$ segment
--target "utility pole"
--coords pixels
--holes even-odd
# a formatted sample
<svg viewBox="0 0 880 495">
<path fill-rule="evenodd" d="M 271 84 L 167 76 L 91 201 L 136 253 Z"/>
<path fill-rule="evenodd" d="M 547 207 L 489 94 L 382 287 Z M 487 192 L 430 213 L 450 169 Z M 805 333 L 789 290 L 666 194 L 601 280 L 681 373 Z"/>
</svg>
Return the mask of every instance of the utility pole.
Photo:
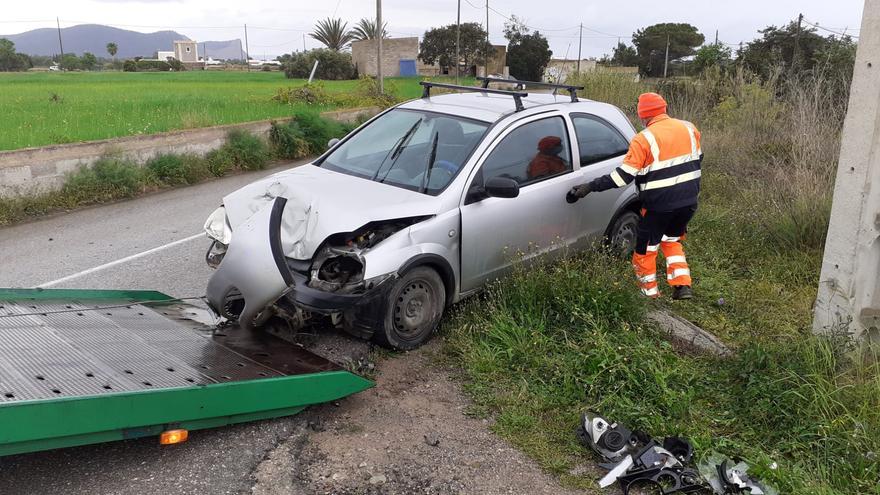
<svg viewBox="0 0 880 495">
<path fill-rule="evenodd" d="M 669 35 L 667 32 L 666 48 L 665 52 L 664 73 L 663 77 L 666 78 L 667 76 L 668 65 L 669 57 L 669 52 L 670 40 Z"/>
<path fill-rule="evenodd" d="M 377 40 L 377 76 L 379 87 L 379 93 L 384 95 L 384 84 L 382 68 L 383 56 L 383 50 L 382 43 L 383 45 L 382 10 L 381 0 L 377 0 L 376 4 L 377 8 L 376 20 L 378 33 Z"/>
<path fill-rule="evenodd" d="M 61 55 L 61 60 L 59 61 L 59 65 L 63 71 L 64 68 L 63 65 L 64 53 L 60 25 L 60 21 L 58 17 L 56 17 L 57 30 L 58 34 L 59 44 Z"/>
<path fill-rule="evenodd" d="M 792 68 L 795 69 L 798 67 L 800 60 L 800 46 L 801 28 L 804 15 L 801 12 L 798 17 L 797 29 L 796 32 L 793 52 L 792 59 Z"/>
<path fill-rule="evenodd" d="M 490 50 L 485 59 L 484 70 L 484 76 L 489 77 L 488 65 L 490 56 L 494 51 L 491 45 L 489 35 L 489 5 L 488 0 L 486 0 L 486 38 L 487 48 Z"/>
<path fill-rule="evenodd" d="M 247 71 L 250 72 L 249 55 L 249 46 L 248 42 L 247 27 L 245 23 L 244 25 L 245 47 L 245 63 L 247 67 Z"/>
<path fill-rule="evenodd" d="M 307 52 L 306 51 L 306 38 L 305 33 L 302 34 L 303 46 L 303 53 Z"/>
<path fill-rule="evenodd" d="M 715 39 L 715 43 L 713 44 L 718 45 L 719 43 L 718 39 L 718 34 L 719 34 L 717 29 L 716 28 Z"/>
<path fill-rule="evenodd" d="M 456 54 L 454 64 L 455 76 L 456 84 L 459 84 L 460 70 L 460 40 L 461 0 L 458 0 L 457 5 L 457 12 L 456 35 Z"/>
<path fill-rule="evenodd" d="M 580 67 L 582 55 L 581 56 L 582 44 L 582 37 L 583 25 L 581 22 L 580 26 L 579 35 L 578 58 L 576 69 L 577 73 L 580 74 L 581 67 Z"/>
</svg>

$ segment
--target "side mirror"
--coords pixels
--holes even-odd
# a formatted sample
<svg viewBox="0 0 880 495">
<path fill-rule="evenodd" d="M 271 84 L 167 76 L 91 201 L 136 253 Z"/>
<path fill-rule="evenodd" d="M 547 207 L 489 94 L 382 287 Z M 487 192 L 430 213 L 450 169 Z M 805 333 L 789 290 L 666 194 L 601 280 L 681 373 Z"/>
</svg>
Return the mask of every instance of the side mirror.
<svg viewBox="0 0 880 495">
<path fill-rule="evenodd" d="M 492 177 L 485 183 L 484 190 L 489 197 L 508 198 L 514 198 L 518 196 L 520 188 L 517 181 L 508 177 Z"/>
<path fill-rule="evenodd" d="M 327 146 L 328 149 L 332 148 L 341 141 L 340 140 L 339 138 L 333 138 L 328 141 Z"/>
</svg>

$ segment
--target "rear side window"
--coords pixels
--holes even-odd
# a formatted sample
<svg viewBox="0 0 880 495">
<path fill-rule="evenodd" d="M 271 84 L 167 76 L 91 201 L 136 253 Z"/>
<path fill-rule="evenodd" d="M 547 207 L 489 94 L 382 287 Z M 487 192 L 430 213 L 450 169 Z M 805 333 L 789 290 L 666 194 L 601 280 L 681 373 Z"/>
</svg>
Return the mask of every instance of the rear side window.
<svg viewBox="0 0 880 495">
<path fill-rule="evenodd" d="M 629 145 L 627 141 L 620 132 L 609 123 L 597 117 L 590 115 L 572 115 L 572 117 L 578 141 L 581 166 L 587 166 L 611 158 L 623 155 L 627 153 Z"/>
<path fill-rule="evenodd" d="M 572 170 L 567 132 L 562 117 L 553 117 L 524 124 L 507 135 L 496 147 L 484 163 L 481 170 L 483 181 L 494 177 L 507 177 L 515 180 L 521 185 L 528 185 Z"/>
</svg>

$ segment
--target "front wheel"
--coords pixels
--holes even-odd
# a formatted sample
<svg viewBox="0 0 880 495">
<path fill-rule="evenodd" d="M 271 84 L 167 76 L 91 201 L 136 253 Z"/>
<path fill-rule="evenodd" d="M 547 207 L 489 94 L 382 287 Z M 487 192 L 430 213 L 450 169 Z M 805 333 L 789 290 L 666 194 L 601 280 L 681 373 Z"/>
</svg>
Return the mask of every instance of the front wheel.
<svg viewBox="0 0 880 495">
<path fill-rule="evenodd" d="M 625 211 L 616 218 L 609 232 L 609 246 L 614 254 L 618 255 L 624 258 L 629 257 L 633 253 L 635 249 L 638 224 L 640 219 L 639 215 L 631 211 Z"/>
<path fill-rule="evenodd" d="M 373 335 L 373 340 L 380 345 L 399 350 L 413 350 L 428 341 L 438 326 L 444 311 L 445 303 L 445 286 L 439 274 L 429 267 L 417 267 L 403 274 L 390 291 L 384 312 L 385 317 L 381 328 L 376 329 Z"/>
</svg>

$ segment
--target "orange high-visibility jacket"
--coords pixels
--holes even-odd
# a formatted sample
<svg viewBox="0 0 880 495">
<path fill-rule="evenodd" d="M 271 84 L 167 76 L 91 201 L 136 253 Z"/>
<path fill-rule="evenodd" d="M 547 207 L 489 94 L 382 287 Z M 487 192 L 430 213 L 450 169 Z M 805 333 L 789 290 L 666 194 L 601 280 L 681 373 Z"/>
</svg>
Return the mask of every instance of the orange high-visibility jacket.
<svg viewBox="0 0 880 495">
<path fill-rule="evenodd" d="M 591 190 L 598 191 L 624 186 L 635 180 L 638 188 L 640 199 L 644 208 L 655 211 L 669 211 L 697 203 L 700 186 L 702 152 L 701 150 L 701 134 L 691 122 L 671 118 L 665 113 L 652 119 L 646 128 L 633 138 L 622 165 L 607 175 L 597 178 L 591 182 Z"/>
</svg>

